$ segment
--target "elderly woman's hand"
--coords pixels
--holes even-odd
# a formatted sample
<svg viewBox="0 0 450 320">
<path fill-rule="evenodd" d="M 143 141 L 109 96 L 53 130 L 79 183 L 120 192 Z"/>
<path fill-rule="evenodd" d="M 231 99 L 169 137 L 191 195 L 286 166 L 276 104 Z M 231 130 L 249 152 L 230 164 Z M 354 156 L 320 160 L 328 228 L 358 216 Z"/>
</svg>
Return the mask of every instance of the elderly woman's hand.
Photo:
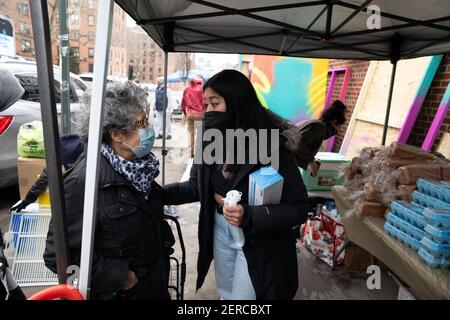
<svg viewBox="0 0 450 320">
<path fill-rule="evenodd" d="M 242 205 L 238 204 L 237 205 L 225 206 L 223 208 L 223 214 L 226 220 L 231 224 L 239 227 L 241 224 L 243 219 L 244 213 L 244 209 Z"/>
</svg>

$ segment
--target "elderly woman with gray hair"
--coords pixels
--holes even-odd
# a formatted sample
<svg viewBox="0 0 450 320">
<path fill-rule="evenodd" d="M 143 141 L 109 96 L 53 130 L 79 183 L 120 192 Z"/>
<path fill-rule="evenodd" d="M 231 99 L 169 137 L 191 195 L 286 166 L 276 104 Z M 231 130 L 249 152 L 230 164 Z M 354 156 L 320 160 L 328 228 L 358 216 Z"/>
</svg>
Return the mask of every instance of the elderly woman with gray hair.
<svg viewBox="0 0 450 320">
<path fill-rule="evenodd" d="M 101 152 L 99 163 L 98 196 L 92 269 L 91 299 L 118 299 L 122 300 L 169 299 L 167 284 L 168 258 L 164 245 L 167 239 L 173 240 L 173 236 L 163 217 L 162 188 L 154 181 L 159 173 L 159 161 L 151 151 L 154 140 L 154 132 L 147 119 L 149 105 L 144 91 L 131 82 L 108 84 L 106 93 Z M 86 160 L 86 156 L 82 154 L 73 168 L 64 175 L 64 187 L 67 212 L 68 234 L 71 264 L 79 265 L 81 246 Z M 47 267 L 56 273 L 56 260 L 53 227 L 51 223 L 48 235 L 44 257 Z M 87 142 L 88 132 L 90 93 L 87 92 L 79 124 L 80 136 Z"/>
</svg>

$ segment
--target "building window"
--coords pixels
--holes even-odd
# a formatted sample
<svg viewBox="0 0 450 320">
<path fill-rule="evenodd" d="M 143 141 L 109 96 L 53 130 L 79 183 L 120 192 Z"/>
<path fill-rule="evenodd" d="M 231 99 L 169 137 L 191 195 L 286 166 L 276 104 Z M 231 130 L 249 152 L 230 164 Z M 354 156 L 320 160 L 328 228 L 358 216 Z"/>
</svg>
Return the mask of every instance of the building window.
<svg viewBox="0 0 450 320">
<path fill-rule="evenodd" d="M 20 3 L 18 4 L 17 5 L 17 9 L 19 13 L 20 14 L 26 16 L 28 16 L 28 4 Z"/>
<path fill-rule="evenodd" d="M 70 49 L 73 55 L 73 57 L 78 58 L 80 57 L 80 49 L 77 47 L 71 47 Z"/>
<path fill-rule="evenodd" d="M 88 41 L 95 41 L 95 33 L 93 32 L 89 32 L 88 35 Z"/>
<path fill-rule="evenodd" d="M 87 0 L 89 10 L 90 9 L 94 9 L 94 1 L 92 0 Z"/>
<path fill-rule="evenodd" d="M 158 68 L 158 74 L 161 74 L 162 72 L 162 68 Z"/>
<path fill-rule="evenodd" d="M 89 48 L 88 51 L 88 56 L 90 57 L 94 57 L 94 48 Z"/>
<path fill-rule="evenodd" d="M 69 20 L 71 25 L 79 25 L 79 14 L 71 14 Z"/>
<path fill-rule="evenodd" d="M 93 64 L 88 64 L 88 72 L 91 72 L 92 74 L 93 70 Z"/>
<path fill-rule="evenodd" d="M 21 22 L 19 27 L 20 33 L 28 35 L 29 33 L 30 35 L 30 28 L 29 24 L 25 22 Z"/>
<path fill-rule="evenodd" d="M 21 43 L 21 51 L 24 52 L 31 52 L 32 50 L 31 46 L 31 42 L 28 40 L 21 40 L 20 45 Z"/>
<path fill-rule="evenodd" d="M 68 35 L 70 36 L 70 40 L 79 40 L 80 38 L 80 33 L 78 32 L 72 32 Z"/>
<path fill-rule="evenodd" d="M 146 59 L 144 57 L 143 59 L 143 63 L 145 66 L 146 62 Z"/>
<path fill-rule="evenodd" d="M 88 25 L 90 26 L 94 26 L 94 17 L 93 15 L 89 15 L 88 18 Z"/>
</svg>

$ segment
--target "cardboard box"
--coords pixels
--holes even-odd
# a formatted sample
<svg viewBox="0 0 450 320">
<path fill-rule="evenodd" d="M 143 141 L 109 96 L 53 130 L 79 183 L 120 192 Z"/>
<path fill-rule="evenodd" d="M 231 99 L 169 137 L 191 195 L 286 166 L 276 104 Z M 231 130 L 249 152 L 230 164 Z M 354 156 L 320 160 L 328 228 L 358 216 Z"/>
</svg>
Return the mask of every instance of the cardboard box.
<svg viewBox="0 0 450 320">
<path fill-rule="evenodd" d="M 276 204 L 280 203 L 283 186 L 284 179 L 273 167 L 269 166 L 261 169 L 253 173 L 249 177 L 249 205 L 255 205 Z"/>
<path fill-rule="evenodd" d="M 351 163 L 351 160 L 337 153 L 325 152 L 318 152 L 315 158 L 321 162 L 317 177 L 311 177 L 311 171 L 300 168 L 303 181 L 308 191 L 330 191 L 333 186 L 345 184 L 345 166 Z"/>
<path fill-rule="evenodd" d="M 20 194 L 21 199 L 24 199 L 27 193 L 33 184 L 37 179 L 42 172 L 46 165 L 46 160 L 41 158 L 29 158 L 19 157 L 17 162 Z"/>
</svg>

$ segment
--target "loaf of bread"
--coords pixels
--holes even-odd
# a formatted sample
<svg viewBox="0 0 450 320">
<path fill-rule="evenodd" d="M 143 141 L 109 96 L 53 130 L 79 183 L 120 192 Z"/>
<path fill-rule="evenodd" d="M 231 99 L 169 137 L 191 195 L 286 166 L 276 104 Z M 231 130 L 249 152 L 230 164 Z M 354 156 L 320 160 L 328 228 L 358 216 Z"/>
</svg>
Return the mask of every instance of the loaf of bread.
<svg viewBox="0 0 450 320">
<path fill-rule="evenodd" d="M 402 200 L 409 201 L 409 202 L 412 201 L 412 192 L 417 189 L 417 188 L 416 184 L 413 184 L 409 185 L 399 185 L 399 189 L 402 195 Z"/>
<path fill-rule="evenodd" d="M 423 150 L 418 147 L 404 144 L 396 143 L 398 142 L 392 142 L 389 148 L 389 156 L 392 158 L 397 158 L 407 160 L 415 160 L 422 161 L 426 159 L 433 159 L 437 158 L 434 155 Z"/>
<path fill-rule="evenodd" d="M 398 168 L 399 172 L 398 176 L 398 180 L 399 184 L 404 185 L 408 185 L 415 184 L 418 179 L 420 178 L 432 180 L 450 180 L 450 165 L 430 164 L 412 164 L 414 165 L 409 165 Z"/>
<path fill-rule="evenodd" d="M 387 207 L 385 207 L 382 203 L 376 202 L 372 202 L 364 199 L 364 198 L 360 198 L 356 200 L 355 205 L 355 212 L 358 217 L 374 216 L 379 217 L 384 217 Z"/>
</svg>

